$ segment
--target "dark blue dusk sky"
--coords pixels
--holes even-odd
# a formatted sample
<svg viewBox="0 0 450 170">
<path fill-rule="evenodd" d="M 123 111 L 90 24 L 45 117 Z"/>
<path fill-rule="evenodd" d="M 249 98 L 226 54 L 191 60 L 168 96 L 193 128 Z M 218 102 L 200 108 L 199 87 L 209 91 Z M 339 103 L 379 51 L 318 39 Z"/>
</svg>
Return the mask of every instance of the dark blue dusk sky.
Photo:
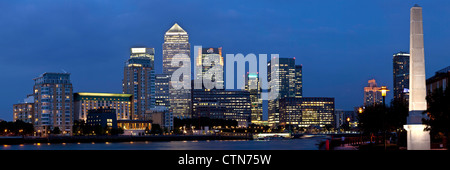
<svg viewBox="0 0 450 170">
<path fill-rule="evenodd" d="M 191 46 L 200 45 L 207 47 L 223 47 L 223 54 L 231 53 L 280 54 L 280 57 L 296 57 L 296 64 L 303 64 L 303 92 L 305 97 L 335 97 L 336 109 L 349 110 L 363 103 L 363 89 L 369 79 L 375 78 L 379 85 L 386 85 L 392 89 L 392 55 L 399 51 L 409 51 L 409 10 L 416 3 L 423 7 L 426 71 L 427 77 L 433 76 L 435 71 L 450 65 L 449 47 L 450 41 L 450 1 L 444 0 L 382 0 L 364 1 L 358 0 L 260 1 L 209 1 L 172 1 L 168 0 L 146 1 L 120 0 L 109 1 L 101 0 L 85 0 L 61 1 L 47 0 L 33 1 L 10 0 L 0 2 L 0 86 L 2 96 L 0 100 L 0 119 L 12 120 L 12 105 L 23 99 L 32 92 L 34 78 L 45 72 L 61 72 L 66 71 L 70 73 L 75 92 L 103 92 L 122 93 L 123 64 L 129 57 L 129 48 L 138 45 L 156 48 L 155 61 L 157 72 L 162 72 L 162 46 L 164 33 L 176 22 L 189 33 Z M 391 92 L 387 102 L 393 97 Z"/>
</svg>

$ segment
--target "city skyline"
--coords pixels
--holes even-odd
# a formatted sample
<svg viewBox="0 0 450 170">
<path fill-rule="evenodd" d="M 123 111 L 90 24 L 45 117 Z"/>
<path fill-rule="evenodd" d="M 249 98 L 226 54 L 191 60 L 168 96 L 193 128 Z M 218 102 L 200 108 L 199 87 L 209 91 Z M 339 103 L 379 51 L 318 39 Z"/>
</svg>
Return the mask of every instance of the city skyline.
<svg viewBox="0 0 450 170">
<path fill-rule="evenodd" d="M 336 37 L 330 37 L 330 42 L 321 45 L 318 41 L 326 41 L 326 37 L 314 37 L 318 39 L 299 34 L 299 40 L 287 38 L 286 35 L 277 31 L 277 29 L 285 30 L 281 27 L 276 27 L 272 30 L 258 30 L 246 37 L 253 38 L 257 35 L 263 35 L 264 31 L 283 39 L 279 40 L 275 37 L 275 43 L 261 43 L 255 42 L 256 46 L 248 45 L 231 45 L 234 39 L 239 40 L 240 33 L 232 34 L 240 27 L 232 27 L 230 33 L 223 34 L 232 37 L 228 39 L 221 39 L 222 36 L 218 36 L 217 40 L 208 40 L 205 36 L 217 34 L 221 29 L 216 29 L 216 33 L 214 27 L 204 28 L 193 27 L 197 23 L 189 20 L 189 17 L 185 18 L 165 18 L 161 25 L 157 24 L 152 29 L 151 34 L 167 31 L 171 24 L 178 22 L 189 33 L 191 46 L 198 45 L 202 45 L 206 47 L 223 47 L 224 53 L 243 53 L 244 55 L 250 53 L 279 53 L 281 57 L 296 58 L 296 64 L 304 64 L 303 70 L 306 76 L 304 78 L 305 86 L 303 96 L 308 97 L 317 96 L 330 97 L 334 97 L 336 102 L 336 108 L 349 110 L 355 106 L 361 105 L 363 95 L 362 90 L 353 90 L 360 89 L 366 84 L 367 80 L 374 78 L 378 81 L 380 86 L 385 85 L 392 90 L 392 55 L 398 51 L 408 51 L 408 30 L 407 24 L 400 24 L 403 29 L 395 28 L 384 30 L 389 26 L 389 22 L 397 21 L 403 23 L 408 23 L 408 15 L 401 14 L 410 8 L 401 8 L 401 6 L 411 6 L 415 3 L 399 2 L 390 2 L 395 3 L 400 12 L 396 11 L 389 11 L 389 7 L 371 6 L 370 11 L 380 9 L 398 18 L 388 20 L 388 24 L 383 25 L 381 32 L 389 32 L 393 30 L 389 35 L 396 39 L 400 39 L 380 48 L 381 42 L 386 39 L 380 38 L 366 39 L 367 43 L 360 46 L 347 42 L 354 38 L 358 41 L 362 40 L 355 37 L 361 36 L 364 38 L 365 31 L 375 31 L 368 28 L 370 24 L 364 22 L 359 26 L 364 28 L 353 28 L 349 22 L 342 25 L 348 25 L 349 23 L 351 28 L 343 27 L 334 28 L 331 23 L 331 27 L 321 26 L 316 23 L 311 21 L 315 28 L 312 34 L 316 35 L 315 31 L 321 32 L 319 34 L 331 35 L 336 33 Z M 162 48 L 163 34 L 158 34 L 151 36 L 140 36 L 133 34 L 135 42 L 128 38 L 126 42 L 118 43 L 121 39 L 112 40 L 116 45 L 103 47 L 96 38 L 101 38 L 95 36 L 91 38 L 87 39 L 88 44 L 97 42 L 99 47 L 94 48 L 89 46 L 70 44 L 71 39 L 77 37 L 68 33 L 69 39 L 53 37 L 53 38 L 64 44 L 51 48 L 53 44 L 30 46 L 30 50 L 24 49 L 19 49 L 20 53 L 11 53 L 12 50 L 17 52 L 18 48 L 22 45 L 15 40 L 10 42 L 20 46 L 12 48 L 9 44 L 8 37 L 6 35 L 6 41 L 0 41 L 0 43 L 4 43 L 4 53 L 1 58 L 2 64 L 1 71 L 6 72 L 12 70 L 16 71 L 11 75 L 3 75 L 1 79 L 10 80 L 15 83 L 1 85 L 2 88 L 11 89 L 12 92 L 5 92 L 6 99 L 2 99 L 0 110 L 0 119 L 12 120 L 12 113 L 11 105 L 24 98 L 31 92 L 32 79 L 44 72 L 70 72 L 73 85 L 73 92 L 80 92 L 84 91 L 93 92 L 100 92 L 121 93 L 121 88 L 122 70 L 117 68 L 123 67 L 123 63 L 129 56 L 128 52 L 131 47 L 137 45 L 142 45 L 151 48 L 155 48 L 155 61 L 156 73 L 161 73 L 162 68 Z M 428 56 L 426 63 L 427 64 L 426 71 L 427 78 L 432 76 L 435 71 L 445 67 L 450 63 L 446 57 L 444 52 L 438 50 L 445 50 L 445 46 L 435 44 L 443 41 L 433 42 L 440 37 L 429 30 L 437 30 L 441 33 L 445 30 L 445 24 L 443 28 L 434 28 L 440 25 L 433 25 L 428 23 L 437 22 L 437 17 L 430 17 L 434 15 L 439 15 L 439 9 L 444 10 L 437 6 L 423 2 L 417 2 L 422 6 L 428 7 L 424 11 L 424 18 L 428 18 L 424 26 L 424 31 L 428 35 L 425 39 L 425 43 L 427 47 L 426 55 Z M 331 42 L 340 40 L 346 35 L 350 35 L 349 39 L 345 42 L 343 46 L 348 48 L 336 52 L 331 56 L 319 50 L 333 45 L 342 46 Z M 40 6 L 42 4 L 34 4 L 34 10 L 32 5 L 27 6 L 31 12 L 45 8 L 53 8 Z M 73 31 L 74 34 L 83 33 L 83 28 L 80 28 L 72 30 L 67 27 L 66 33 Z M 246 7 L 235 7 L 236 16 L 240 14 L 248 17 L 248 14 L 238 10 Z M 312 50 L 304 52 L 306 47 L 313 47 L 314 45 L 323 46 L 323 48 L 312 48 L 317 51 Z M 128 30 L 148 31 L 148 29 L 137 28 L 131 29 L 121 27 L 121 29 Z M 262 9 L 257 6 L 254 10 L 262 10 L 268 8 L 268 3 L 263 3 Z M 376 41 L 378 46 L 370 48 L 365 46 L 375 42 L 370 42 L 370 40 Z M 75 2 L 73 6 L 69 5 L 69 9 L 80 10 Z M 83 55 L 87 55 L 78 59 L 74 59 L 69 56 Z M 61 52 L 69 51 L 76 54 L 68 54 L 68 57 L 60 57 L 67 54 Z M 340 61 L 336 55 L 343 55 L 346 60 Z M 30 37 L 32 41 L 39 42 L 40 38 Z M 284 14 L 278 10 L 276 5 L 274 13 L 279 14 Z M 311 44 L 298 42 L 298 41 L 310 40 Z M 229 14 L 226 17 L 232 16 L 234 10 L 228 10 Z M 269 36 L 265 35 L 256 41 L 263 40 Z M 388 102 L 392 97 L 392 93 L 388 93 Z M 443 36 L 449 36 L 449 32 L 445 31 Z M 347 53 L 342 52 L 351 49 L 355 50 Z M 285 43 L 288 47 L 278 48 Z M 356 60 L 347 64 L 345 63 L 351 59 Z M 292 41 L 296 42 L 294 46 L 288 43 Z M 361 63 L 362 66 L 353 67 L 358 64 L 354 62 Z M 230 20 L 225 22 L 229 23 L 233 23 L 232 17 Z M 56 32 L 56 35 L 62 36 L 63 33 Z M 36 55 L 32 57 L 27 57 L 30 53 Z M 289 21 L 283 21 L 283 23 L 287 22 L 290 27 L 296 24 L 289 25 Z M 363 56 L 368 56 L 365 60 L 360 59 Z M 30 24 L 42 25 L 30 21 Z M 12 26 L 16 25 L 20 25 L 20 23 L 12 23 Z M 357 74 L 348 71 L 363 72 Z M 58 18 L 51 18 L 49 19 L 58 21 Z M 37 61 L 33 58 L 39 58 L 40 55 L 41 59 Z M 306 3 L 310 5 L 318 5 L 313 3 Z M 105 36 L 110 35 L 105 33 L 100 36 Z M 112 55 L 113 61 L 107 54 Z M 276 46 L 268 49 L 267 46 Z M 328 53 L 334 49 L 328 49 Z M 372 50 L 378 51 L 372 54 Z M 12 65 L 4 65 L 9 62 Z M 343 68 L 349 68 L 345 70 L 339 70 Z M 93 62 L 87 63 L 88 59 Z M 23 62 L 17 57 L 25 60 Z M 395 16 L 400 13 L 402 16 Z M 307 23 L 306 20 L 300 23 Z M 12 35 L 19 35 L 19 32 Z M 327 6 L 329 9 L 333 5 Z M 44 19 L 44 23 L 49 20 Z M 343 29 L 347 33 L 342 33 Z M 329 71 L 337 69 L 339 71 Z M 324 18 L 319 17 L 319 19 L 328 19 Z M 13 27 L 6 26 L 8 29 Z M 49 27 L 57 29 L 58 27 Z M 193 51 L 191 47 L 191 55 Z M 104 52 L 106 56 L 102 56 Z M 315 57 L 319 59 L 311 59 Z M 344 17 L 340 15 L 337 17 Z"/>
</svg>

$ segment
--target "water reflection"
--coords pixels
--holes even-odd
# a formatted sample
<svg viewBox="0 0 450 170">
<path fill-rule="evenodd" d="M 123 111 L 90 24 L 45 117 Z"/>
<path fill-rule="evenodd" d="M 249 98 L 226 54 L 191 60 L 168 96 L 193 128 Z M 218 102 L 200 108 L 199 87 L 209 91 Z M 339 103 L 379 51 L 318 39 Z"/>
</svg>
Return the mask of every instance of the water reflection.
<svg viewBox="0 0 450 170">
<path fill-rule="evenodd" d="M 271 141 L 236 140 L 222 140 L 192 141 L 179 141 L 157 142 L 146 141 L 144 142 L 122 142 L 114 143 L 116 142 L 94 143 L 73 143 L 53 144 L 47 143 L 47 145 L 41 145 L 41 143 L 16 145 L 3 145 L 0 150 L 318 150 L 318 143 L 323 139 L 319 138 L 312 138 L 310 139 L 277 140 Z"/>
</svg>

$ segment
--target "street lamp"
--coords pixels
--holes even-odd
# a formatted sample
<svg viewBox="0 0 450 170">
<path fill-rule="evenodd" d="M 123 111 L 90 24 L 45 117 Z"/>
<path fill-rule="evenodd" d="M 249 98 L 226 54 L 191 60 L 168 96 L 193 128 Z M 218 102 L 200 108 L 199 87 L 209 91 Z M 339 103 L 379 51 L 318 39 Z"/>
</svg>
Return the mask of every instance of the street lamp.
<svg viewBox="0 0 450 170">
<path fill-rule="evenodd" d="M 382 86 L 380 90 L 377 90 L 382 92 L 383 101 L 383 105 L 385 105 L 385 98 L 388 91 L 391 91 L 389 90 L 388 90 L 386 86 Z"/>
<path fill-rule="evenodd" d="M 380 90 L 378 90 L 382 92 L 383 101 L 383 105 L 386 106 L 385 102 L 385 98 L 387 91 L 389 91 L 386 86 L 382 86 Z M 386 129 L 384 129 L 384 148 L 386 151 Z M 385 125 L 385 119 L 383 119 L 383 126 L 384 124 L 383 129 Z M 383 115 L 385 115 L 384 113 Z"/>
</svg>

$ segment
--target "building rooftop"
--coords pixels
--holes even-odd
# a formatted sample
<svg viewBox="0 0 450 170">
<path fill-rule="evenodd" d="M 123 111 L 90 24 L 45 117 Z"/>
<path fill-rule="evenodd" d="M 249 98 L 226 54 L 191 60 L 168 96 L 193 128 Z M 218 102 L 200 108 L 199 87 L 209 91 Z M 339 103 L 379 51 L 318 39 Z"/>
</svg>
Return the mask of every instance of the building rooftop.
<svg viewBox="0 0 450 170">
<path fill-rule="evenodd" d="M 98 93 L 82 92 L 77 92 L 79 93 L 74 93 L 81 96 L 87 96 L 104 97 L 131 97 L 132 95 L 133 94 L 128 94 L 112 93 Z"/>
<path fill-rule="evenodd" d="M 176 23 L 165 33 L 186 33 L 184 34 L 188 33 L 183 29 Z"/>
<path fill-rule="evenodd" d="M 436 72 L 436 74 L 441 73 L 445 73 L 450 72 L 450 66 L 446 67 Z"/>
</svg>

